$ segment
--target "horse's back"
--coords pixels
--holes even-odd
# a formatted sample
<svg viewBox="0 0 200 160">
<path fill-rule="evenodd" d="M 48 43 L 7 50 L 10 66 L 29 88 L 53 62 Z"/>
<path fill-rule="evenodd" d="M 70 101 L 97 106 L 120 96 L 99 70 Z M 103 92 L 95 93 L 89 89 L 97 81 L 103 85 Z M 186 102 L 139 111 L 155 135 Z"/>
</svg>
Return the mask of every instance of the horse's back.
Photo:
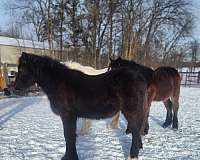
<svg viewBox="0 0 200 160">
<path fill-rule="evenodd" d="M 148 84 L 150 83 L 153 77 L 154 70 L 149 67 L 139 64 L 133 61 L 122 60 L 122 64 L 123 62 L 125 63 L 126 61 L 126 64 L 123 65 L 126 65 L 135 72 L 140 72 L 144 77 Z"/>
</svg>

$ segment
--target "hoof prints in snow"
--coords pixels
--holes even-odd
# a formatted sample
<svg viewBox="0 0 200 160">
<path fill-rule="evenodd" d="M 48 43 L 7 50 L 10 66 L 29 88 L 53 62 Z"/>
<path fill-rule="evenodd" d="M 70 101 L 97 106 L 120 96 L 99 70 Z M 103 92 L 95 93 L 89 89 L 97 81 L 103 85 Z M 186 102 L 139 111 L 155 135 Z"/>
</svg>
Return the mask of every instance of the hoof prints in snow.
<svg viewBox="0 0 200 160">
<path fill-rule="evenodd" d="M 28 98 L 13 98 L 0 100 L 0 160 L 57 160 L 61 158 L 65 151 L 65 145 L 62 126 L 60 118 L 52 113 L 47 98 L 41 97 L 30 97 Z M 143 150 L 140 151 L 139 160 L 199 160 L 200 158 L 200 90 L 191 88 L 181 88 L 180 106 L 179 115 L 179 127 L 178 131 L 175 131 L 170 128 L 163 129 L 161 126 L 165 119 L 166 112 L 163 104 L 158 102 L 152 104 L 150 116 L 150 127 L 149 134 L 143 138 Z M 131 143 L 131 136 L 125 134 L 126 122 L 121 115 L 120 122 L 120 128 L 115 130 L 109 129 L 106 126 L 109 120 L 93 121 L 93 122 L 88 135 L 77 137 L 77 148 L 80 160 L 127 160 L 129 155 L 129 150 Z"/>
</svg>

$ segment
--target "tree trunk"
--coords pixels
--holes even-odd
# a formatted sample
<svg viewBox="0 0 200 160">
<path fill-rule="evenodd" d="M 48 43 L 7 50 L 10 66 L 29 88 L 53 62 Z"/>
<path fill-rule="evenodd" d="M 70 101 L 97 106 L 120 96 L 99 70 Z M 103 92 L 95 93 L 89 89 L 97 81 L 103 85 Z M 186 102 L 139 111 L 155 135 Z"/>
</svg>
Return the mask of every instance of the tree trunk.
<svg viewBox="0 0 200 160">
<path fill-rule="evenodd" d="M 60 57 L 59 57 L 62 61 L 63 55 L 63 29 L 64 15 L 64 9 L 66 4 L 66 0 L 62 0 L 61 3 L 60 19 L 61 20 L 60 23 L 60 31 L 59 29 L 60 33 Z"/>
<path fill-rule="evenodd" d="M 52 56 L 52 48 L 53 50 L 52 41 L 52 24 L 51 9 L 51 0 L 48 0 L 48 42 L 49 48 L 49 52 Z"/>
<path fill-rule="evenodd" d="M 113 47 L 112 47 L 113 45 L 112 37 L 113 37 L 113 23 L 111 19 L 111 24 L 110 24 L 109 53 L 108 53 L 108 66 L 110 62 L 109 60 L 111 56 L 112 57 Z M 111 18 L 112 19 L 112 18 Z"/>
</svg>

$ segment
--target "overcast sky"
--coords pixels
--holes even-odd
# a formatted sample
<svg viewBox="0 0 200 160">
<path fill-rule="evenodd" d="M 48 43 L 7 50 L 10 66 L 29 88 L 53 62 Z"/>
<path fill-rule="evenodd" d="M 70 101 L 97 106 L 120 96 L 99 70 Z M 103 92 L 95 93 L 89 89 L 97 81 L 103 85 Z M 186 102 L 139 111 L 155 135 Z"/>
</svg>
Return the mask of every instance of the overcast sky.
<svg viewBox="0 0 200 160">
<path fill-rule="evenodd" d="M 194 37 L 198 39 L 199 41 L 200 39 L 200 0 L 192 0 L 193 6 L 193 13 L 195 16 L 195 25 L 193 33 L 194 31 Z M 7 9 L 3 7 L 5 6 L 4 3 L 9 0 L 0 0 L 0 29 L 2 30 L 6 30 L 4 29 L 8 26 L 10 18 L 9 14 L 10 14 L 8 10 L 5 10 Z M 11 17 L 14 18 L 16 17 Z M 187 0 L 189 1 L 191 0 Z"/>
</svg>

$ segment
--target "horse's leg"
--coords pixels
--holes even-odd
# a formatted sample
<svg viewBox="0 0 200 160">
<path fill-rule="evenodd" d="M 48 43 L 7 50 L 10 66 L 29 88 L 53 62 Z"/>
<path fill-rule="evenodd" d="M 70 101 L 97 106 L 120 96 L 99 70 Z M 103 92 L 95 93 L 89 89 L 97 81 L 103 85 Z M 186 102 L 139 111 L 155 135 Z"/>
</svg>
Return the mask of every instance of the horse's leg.
<svg viewBox="0 0 200 160">
<path fill-rule="evenodd" d="M 148 118 L 149 120 L 149 116 L 150 106 L 146 112 L 145 118 L 144 121 L 144 126 L 145 124 L 143 132 L 141 130 L 141 135 L 147 135 L 149 130 L 149 123 Z"/>
<path fill-rule="evenodd" d="M 140 148 L 142 148 L 142 140 L 140 134 L 136 134 L 132 133 L 132 142 L 130 152 L 129 160 L 138 159 L 139 151 Z"/>
<path fill-rule="evenodd" d="M 76 149 L 76 125 L 77 117 L 75 115 L 71 115 L 67 114 L 68 115 L 65 115 L 61 117 L 63 124 L 64 131 L 64 135 L 66 143 L 66 151 L 64 157 L 63 156 L 62 160 L 78 160 L 78 157 Z"/>
<path fill-rule="evenodd" d="M 145 115 L 142 127 L 140 131 L 140 134 L 143 135 L 147 135 L 148 133 L 149 127 L 149 123 L 148 118 L 149 120 L 149 115 L 151 104 L 154 98 L 156 93 L 155 90 L 151 90 L 151 92 L 148 92 L 146 96 L 145 94 L 144 105 L 144 109 Z"/>
<path fill-rule="evenodd" d="M 91 120 L 84 118 L 82 120 L 82 126 L 80 130 L 80 135 L 84 135 L 87 134 L 89 129 L 91 125 Z"/>
<path fill-rule="evenodd" d="M 162 128 L 165 128 L 171 125 L 172 121 L 172 109 L 173 105 L 171 100 L 169 98 L 167 101 L 163 101 L 164 104 L 166 108 L 167 112 L 166 119 L 162 126 L 164 127 Z"/>
<path fill-rule="evenodd" d="M 113 116 L 112 121 L 109 127 L 113 129 L 114 129 L 118 128 L 119 122 L 120 112 L 117 113 L 117 114 Z"/>
<path fill-rule="evenodd" d="M 178 116 L 179 102 L 177 98 L 172 98 L 173 108 L 173 122 L 172 126 L 174 129 L 178 129 Z"/>
<path fill-rule="evenodd" d="M 178 129 L 178 115 L 179 103 L 180 89 L 180 81 L 178 82 L 176 86 L 179 86 L 175 89 L 175 93 L 174 93 L 172 98 L 173 108 L 173 122 L 172 126 L 174 129 Z"/>
<path fill-rule="evenodd" d="M 128 122 L 126 133 L 127 134 L 131 133 L 132 135 L 132 142 L 130 152 L 130 158 L 128 159 L 137 158 L 138 158 L 139 150 L 141 147 L 142 149 L 142 142 L 140 134 L 140 130 L 142 126 L 143 121 L 142 121 L 144 117 L 140 115 L 137 115 L 133 113 L 129 113 L 123 112 L 125 117 Z M 140 116 L 142 117 L 139 117 Z"/>
<path fill-rule="evenodd" d="M 140 135 L 144 135 L 143 136 L 147 134 L 148 134 L 149 126 L 148 118 L 149 116 L 149 110 L 147 110 L 146 109 L 145 114 L 142 126 L 140 130 Z"/>
</svg>

